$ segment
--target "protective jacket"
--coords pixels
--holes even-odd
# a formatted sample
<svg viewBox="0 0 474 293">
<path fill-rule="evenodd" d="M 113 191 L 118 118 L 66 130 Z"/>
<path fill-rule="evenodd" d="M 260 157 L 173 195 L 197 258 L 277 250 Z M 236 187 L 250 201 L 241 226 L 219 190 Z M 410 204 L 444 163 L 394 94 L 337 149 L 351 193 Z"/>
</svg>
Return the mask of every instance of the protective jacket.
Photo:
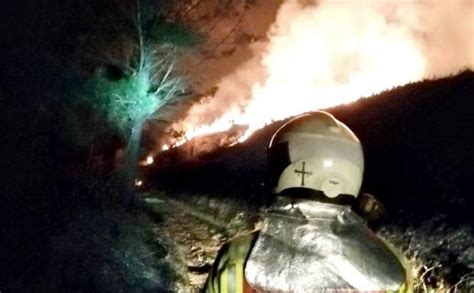
<svg viewBox="0 0 474 293">
<path fill-rule="evenodd" d="M 254 233 L 236 238 L 222 247 L 210 273 L 205 289 L 206 292 L 328 292 L 411 292 L 411 282 L 409 270 L 404 259 L 385 241 L 375 235 L 366 225 L 364 221 L 347 206 L 313 201 L 295 201 L 289 198 L 279 198 L 275 204 L 265 212 L 262 230 Z"/>
</svg>

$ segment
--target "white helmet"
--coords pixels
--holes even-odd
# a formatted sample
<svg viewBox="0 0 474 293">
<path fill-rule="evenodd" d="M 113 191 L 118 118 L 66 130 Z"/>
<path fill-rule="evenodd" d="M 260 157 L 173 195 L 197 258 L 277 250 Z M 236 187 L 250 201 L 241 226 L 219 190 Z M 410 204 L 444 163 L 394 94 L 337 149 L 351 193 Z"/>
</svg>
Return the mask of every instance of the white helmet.
<svg viewBox="0 0 474 293">
<path fill-rule="evenodd" d="M 340 195 L 347 195 L 357 198 L 362 183 L 364 164 L 362 147 L 358 139 L 352 131 L 345 125 L 326 112 L 315 112 L 297 117 L 284 124 L 274 135 L 270 143 L 269 150 L 270 187 L 273 189 L 273 193 L 280 193 L 291 188 L 301 188 L 320 191 L 329 199 L 333 199 Z"/>
</svg>

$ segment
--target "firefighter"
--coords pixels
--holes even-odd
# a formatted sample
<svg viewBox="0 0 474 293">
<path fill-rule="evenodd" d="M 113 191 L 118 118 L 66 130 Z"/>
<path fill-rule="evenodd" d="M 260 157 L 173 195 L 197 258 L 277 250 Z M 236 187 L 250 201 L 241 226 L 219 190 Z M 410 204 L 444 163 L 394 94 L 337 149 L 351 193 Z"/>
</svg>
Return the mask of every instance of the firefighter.
<svg viewBox="0 0 474 293">
<path fill-rule="evenodd" d="M 233 239 L 222 247 L 211 270 L 205 288 L 205 292 L 293 292 L 297 291 L 310 292 L 330 291 L 357 292 L 411 292 L 411 283 L 409 269 L 403 257 L 388 243 L 374 234 L 351 208 L 358 196 L 363 177 L 364 163 L 362 147 L 358 139 L 350 129 L 331 115 L 323 111 L 297 117 L 284 125 L 274 134 L 269 147 L 269 184 L 275 201 L 262 213 L 263 223 L 259 231 Z"/>
</svg>

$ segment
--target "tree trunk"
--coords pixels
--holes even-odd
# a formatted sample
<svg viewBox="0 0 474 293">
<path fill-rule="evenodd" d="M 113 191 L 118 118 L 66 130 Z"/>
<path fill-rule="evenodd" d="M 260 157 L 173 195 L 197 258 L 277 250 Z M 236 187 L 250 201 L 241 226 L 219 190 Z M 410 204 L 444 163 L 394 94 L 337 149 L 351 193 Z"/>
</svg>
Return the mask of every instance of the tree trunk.
<svg viewBox="0 0 474 293">
<path fill-rule="evenodd" d="M 144 122 L 144 118 L 134 123 L 132 127 L 131 132 L 127 146 L 125 157 L 125 162 L 123 172 L 124 196 L 124 202 L 127 206 L 133 203 L 135 196 L 135 181 L 137 173 L 137 165 L 138 161 L 140 144 L 142 132 Z"/>
</svg>

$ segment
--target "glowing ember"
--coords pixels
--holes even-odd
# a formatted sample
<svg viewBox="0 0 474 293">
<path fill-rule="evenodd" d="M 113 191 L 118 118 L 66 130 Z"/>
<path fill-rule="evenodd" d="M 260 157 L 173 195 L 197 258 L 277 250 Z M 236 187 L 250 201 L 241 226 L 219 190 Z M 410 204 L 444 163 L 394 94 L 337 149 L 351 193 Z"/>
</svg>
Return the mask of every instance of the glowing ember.
<svg viewBox="0 0 474 293">
<path fill-rule="evenodd" d="M 168 149 L 170 148 L 167 144 L 163 144 L 165 145 L 162 145 L 161 150 L 164 151 L 170 150 Z"/>
<path fill-rule="evenodd" d="M 147 165 L 149 165 L 153 164 L 154 161 L 153 156 L 151 156 L 151 155 L 147 157 L 146 160 Z"/>
<path fill-rule="evenodd" d="M 145 159 L 139 162 L 139 165 L 144 166 L 148 166 L 153 164 L 154 162 L 154 160 L 153 155 L 148 155 Z"/>
<path fill-rule="evenodd" d="M 136 187 L 139 187 L 143 185 L 143 181 L 139 179 L 135 179 L 135 183 L 134 183 Z"/>
<path fill-rule="evenodd" d="M 235 125 L 248 125 L 248 130 L 237 140 L 244 141 L 256 130 L 273 121 L 284 119 L 298 114 L 352 102 L 362 97 L 367 97 L 393 87 L 420 80 L 432 74 L 446 74 L 474 64 L 473 44 L 465 45 L 467 36 L 474 34 L 472 21 L 474 1 L 458 1 L 454 4 L 437 1 L 427 3 L 414 1 L 337 1 L 333 0 L 319 1 L 318 5 L 302 5 L 303 1 L 289 0 L 282 4 L 273 27 L 269 31 L 269 43 L 264 46 L 264 51 L 255 52 L 257 57 L 241 67 L 233 74 L 223 78 L 214 97 L 209 97 L 209 103 L 198 103 L 193 106 L 184 120 L 171 126 L 175 129 L 183 131 L 184 136 L 171 144 L 178 146 L 195 137 L 228 130 Z M 452 50 L 458 50 L 457 57 L 452 54 Z M 439 56 L 447 56 L 443 61 Z M 456 47 L 462 47 L 462 52 Z"/>
<path fill-rule="evenodd" d="M 229 111 L 229 112 L 225 114 L 220 118 L 212 123 L 213 124 L 205 125 L 201 126 L 195 129 L 194 129 L 192 124 L 188 125 L 187 130 L 184 135 L 184 137 L 174 143 L 175 146 L 178 146 L 195 137 L 216 133 L 229 130 L 232 126 L 236 125 L 245 125 L 248 123 L 237 123 L 235 120 L 239 118 L 239 114 L 233 111 Z"/>
</svg>

